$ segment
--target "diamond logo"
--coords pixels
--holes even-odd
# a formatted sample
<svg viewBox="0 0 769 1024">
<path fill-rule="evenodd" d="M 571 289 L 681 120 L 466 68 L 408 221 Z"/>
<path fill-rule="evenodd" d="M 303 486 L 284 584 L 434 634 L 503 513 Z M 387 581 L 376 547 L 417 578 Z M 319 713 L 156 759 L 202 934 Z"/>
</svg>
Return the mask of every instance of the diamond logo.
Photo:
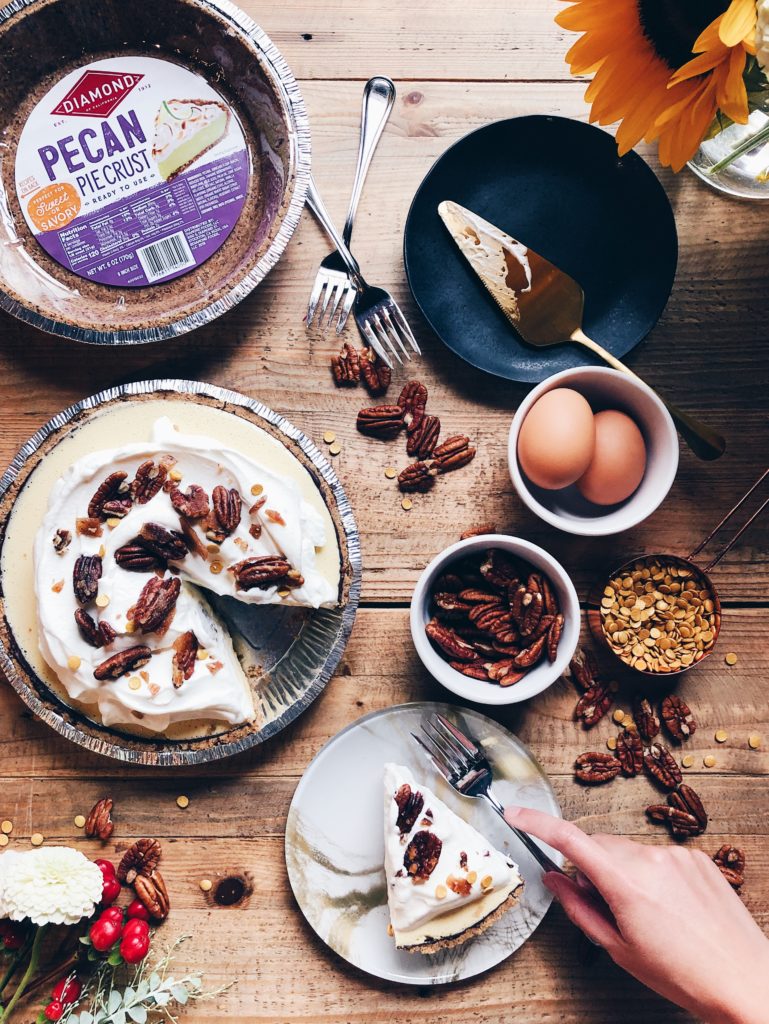
<svg viewBox="0 0 769 1024">
<path fill-rule="evenodd" d="M 145 76 L 141 74 L 121 73 L 107 71 L 87 70 L 77 81 L 50 113 L 57 115 L 105 118 L 111 114 L 141 80 Z"/>
</svg>

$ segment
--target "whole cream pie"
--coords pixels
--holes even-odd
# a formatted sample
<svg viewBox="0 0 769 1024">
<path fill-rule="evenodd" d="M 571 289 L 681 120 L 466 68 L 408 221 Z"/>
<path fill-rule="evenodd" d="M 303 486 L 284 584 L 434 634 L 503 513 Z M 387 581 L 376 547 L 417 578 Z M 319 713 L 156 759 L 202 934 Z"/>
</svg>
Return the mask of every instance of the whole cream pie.
<svg viewBox="0 0 769 1024">
<path fill-rule="evenodd" d="M 34 545 L 34 572 L 40 652 L 73 700 L 96 706 L 105 725 L 138 725 L 153 732 L 164 732 L 172 723 L 211 720 L 236 725 L 255 717 L 251 692 L 227 631 L 205 598 L 205 589 L 249 604 L 287 604 L 315 608 L 337 604 L 338 593 L 316 567 L 316 549 L 326 542 L 324 524 L 318 512 L 303 498 L 296 481 L 276 473 L 213 438 L 179 433 L 167 417 L 155 421 L 151 439 L 79 457 L 56 483 Z"/>
<path fill-rule="evenodd" d="M 397 948 L 424 953 L 433 953 L 462 943 L 484 931 L 517 902 L 524 885 L 514 862 L 497 850 L 476 830 L 452 811 L 405 768 L 394 764 L 386 764 L 384 774 L 385 871 L 391 924 Z"/>
</svg>

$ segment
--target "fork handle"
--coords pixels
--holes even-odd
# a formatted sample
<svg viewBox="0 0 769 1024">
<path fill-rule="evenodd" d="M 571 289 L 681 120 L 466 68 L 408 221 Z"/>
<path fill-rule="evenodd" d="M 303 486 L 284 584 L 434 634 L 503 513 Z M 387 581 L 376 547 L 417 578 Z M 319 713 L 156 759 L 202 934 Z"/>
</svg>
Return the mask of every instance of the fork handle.
<svg viewBox="0 0 769 1024">
<path fill-rule="evenodd" d="M 354 220 L 365 180 L 375 151 L 393 106 L 395 98 L 395 87 L 393 82 L 385 76 L 374 76 L 364 86 L 361 114 L 360 139 L 357 164 L 351 197 L 342 237 L 349 248 Z"/>
<path fill-rule="evenodd" d="M 365 285 L 358 262 L 352 254 L 339 233 L 325 206 L 312 176 L 310 174 L 307 196 L 307 203 L 315 216 L 333 243 L 344 263 L 355 285 L 362 289 Z"/>
<path fill-rule="evenodd" d="M 495 796 L 492 791 L 488 790 L 482 794 L 512 831 L 545 872 L 554 872 L 560 874 L 565 874 L 562 868 L 553 861 L 529 835 L 509 823 L 505 818 L 504 807 Z"/>
<path fill-rule="evenodd" d="M 670 414 L 681 436 L 697 457 L 705 461 L 712 461 L 721 457 L 726 449 L 726 443 L 723 437 L 696 417 L 682 410 L 662 396 L 658 395 Z M 641 378 L 618 359 L 578 329 L 571 336 L 571 340 L 590 350 L 616 369 L 644 383 Z"/>
</svg>

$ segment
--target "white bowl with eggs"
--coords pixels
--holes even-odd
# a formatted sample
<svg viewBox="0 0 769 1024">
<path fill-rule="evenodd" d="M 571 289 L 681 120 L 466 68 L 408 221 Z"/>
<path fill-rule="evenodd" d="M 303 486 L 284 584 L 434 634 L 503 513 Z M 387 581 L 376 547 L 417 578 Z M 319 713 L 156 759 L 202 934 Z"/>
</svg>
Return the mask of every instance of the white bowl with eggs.
<svg viewBox="0 0 769 1024">
<path fill-rule="evenodd" d="M 511 424 L 508 452 L 511 480 L 521 500 L 542 520 L 566 532 L 583 536 L 609 536 L 636 526 L 654 512 L 668 494 L 677 473 L 679 453 L 678 437 L 673 420 L 659 397 L 639 379 L 608 367 L 579 367 L 552 375 L 532 390 L 519 407 Z"/>
<path fill-rule="evenodd" d="M 480 704 L 501 706 L 525 701 L 549 688 L 565 671 L 577 647 L 580 631 L 580 605 L 574 585 L 563 566 L 544 549 L 524 539 L 501 534 L 487 534 L 469 538 L 451 545 L 430 562 L 418 579 L 412 598 L 410 612 L 410 627 L 415 648 L 423 664 L 433 677 L 451 692 L 467 701 Z M 425 632 L 425 627 L 432 617 L 431 600 L 433 585 L 440 576 L 449 571 L 452 563 L 492 548 L 498 548 L 529 564 L 547 577 L 556 595 L 560 610 L 564 617 L 563 630 L 558 644 L 556 660 L 551 663 L 545 659 L 527 672 L 523 679 L 509 687 L 471 678 L 454 669 L 443 656 L 436 651 Z"/>
</svg>

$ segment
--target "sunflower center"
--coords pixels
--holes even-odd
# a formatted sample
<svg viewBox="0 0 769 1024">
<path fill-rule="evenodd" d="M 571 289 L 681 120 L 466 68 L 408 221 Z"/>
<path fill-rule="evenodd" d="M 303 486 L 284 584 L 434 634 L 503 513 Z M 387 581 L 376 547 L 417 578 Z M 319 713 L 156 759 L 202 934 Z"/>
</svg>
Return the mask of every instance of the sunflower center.
<svg viewBox="0 0 769 1024">
<path fill-rule="evenodd" d="M 727 0 L 636 0 L 639 16 L 644 33 L 658 55 L 672 70 L 676 70 L 692 58 L 692 46 L 702 31 L 729 6 Z"/>
</svg>

